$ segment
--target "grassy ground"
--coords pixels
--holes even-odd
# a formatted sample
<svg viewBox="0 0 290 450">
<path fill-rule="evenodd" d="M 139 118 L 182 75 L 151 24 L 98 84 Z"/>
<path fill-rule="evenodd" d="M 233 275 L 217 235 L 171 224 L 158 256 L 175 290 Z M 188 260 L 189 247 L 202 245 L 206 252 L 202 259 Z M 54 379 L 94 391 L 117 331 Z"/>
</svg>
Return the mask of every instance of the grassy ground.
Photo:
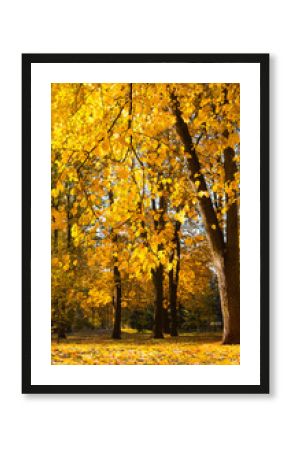
<svg viewBox="0 0 290 450">
<path fill-rule="evenodd" d="M 237 365 L 240 363 L 240 345 L 228 346 L 221 345 L 221 336 L 215 333 L 208 334 L 200 333 L 188 333 L 175 338 L 168 336 L 164 339 L 152 339 L 151 334 L 143 334 L 137 333 L 132 330 L 127 330 L 123 332 L 123 339 L 119 341 L 113 340 L 107 335 L 102 334 L 93 336 L 69 336 L 67 340 L 59 343 L 54 340 L 52 342 L 52 364 L 79 365 L 166 365 Z"/>
</svg>

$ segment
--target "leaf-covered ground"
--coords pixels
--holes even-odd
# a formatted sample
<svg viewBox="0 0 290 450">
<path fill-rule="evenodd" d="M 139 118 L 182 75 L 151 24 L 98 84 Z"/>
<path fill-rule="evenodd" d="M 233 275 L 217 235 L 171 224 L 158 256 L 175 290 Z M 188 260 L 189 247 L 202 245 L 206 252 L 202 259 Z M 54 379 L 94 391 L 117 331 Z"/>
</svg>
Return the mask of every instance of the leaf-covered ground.
<svg viewBox="0 0 290 450">
<path fill-rule="evenodd" d="M 183 365 L 238 365 L 240 362 L 240 345 L 227 346 L 221 344 L 221 340 L 219 335 L 215 334 L 207 335 L 209 334 L 194 333 L 183 335 L 176 338 L 168 336 L 162 340 L 153 340 L 149 334 L 140 334 L 129 332 L 124 332 L 122 340 L 118 341 L 112 340 L 108 335 L 88 336 L 69 336 L 67 340 L 59 343 L 52 341 L 52 364 L 79 365 Z"/>
</svg>

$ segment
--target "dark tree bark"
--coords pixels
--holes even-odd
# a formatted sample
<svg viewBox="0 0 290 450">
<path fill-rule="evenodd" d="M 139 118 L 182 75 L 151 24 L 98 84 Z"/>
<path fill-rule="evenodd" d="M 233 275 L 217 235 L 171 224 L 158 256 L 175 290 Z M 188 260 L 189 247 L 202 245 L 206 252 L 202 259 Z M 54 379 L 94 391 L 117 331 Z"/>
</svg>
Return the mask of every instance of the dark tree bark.
<svg viewBox="0 0 290 450">
<path fill-rule="evenodd" d="M 114 290 L 113 299 L 114 317 L 112 337 L 114 339 L 121 339 L 121 317 L 122 313 L 121 308 L 122 297 L 121 280 L 121 275 L 118 266 L 118 259 L 115 255 L 113 258 L 114 268 L 113 267 Z M 118 242 L 118 235 L 111 229 L 112 237 L 112 242 L 117 245 Z M 114 200 L 113 192 L 111 189 L 109 192 L 109 200 L 111 205 L 113 204 Z"/>
<path fill-rule="evenodd" d="M 238 208 L 236 198 L 233 203 L 231 199 L 227 199 L 228 208 L 227 212 L 226 229 L 226 240 L 225 263 L 225 274 L 227 282 L 228 312 L 228 320 L 225 325 L 224 340 L 225 343 L 239 343 L 240 337 L 240 262 L 239 239 L 239 219 Z M 237 172 L 237 167 L 234 160 L 235 154 L 233 148 L 227 148 L 224 153 L 224 160 L 225 176 L 226 182 L 230 182 L 234 180 L 235 173 Z"/>
<path fill-rule="evenodd" d="M 59 298 L 57 302 L 58 316 L 57 331 L 58 341 L 62 339 L 66 339 L 67 324 L 66 317 L 66 298 L 67 292 L 65 288 L 62 294 Z M 67 251 L 70 255 L 71 249 L 72 240 L 71 231 L 71 203 L 70 188 L 68 188 L 68 192 L 66 196 L 67 200 L 67 207 L 66 211 L 67 215 L 67 238 L 66 243 Z M 57 251 L 58 248 L 58 239 L 59 235 L 58 232 L 54 234 L 54 246 Z"/>
<path fill-rule="evenodd" d="M 169 272 L 169 295 L 170 313 L 171 317 L 170 326 L 170 332 L 171 336 L 176 336 L 178 335 L 177 326 L 177 295 L 175 287 L 174 275 L 174 271 L 172 268 Z"/>
<path fill-rule="evenodd" d="M 199 198 L 199 205 L 200 213 L 202 218 L 217 274 L 223 319 L 224 326 L 223 335 L 223 344 L 235 344 L 240 342 L 239 307 L 239 270 L 236 260 L 237 255 L 236 251 L 238 230 L 235 208 L 231 207 L 228 213 L 229 227 L 229 238 L 227 242 L 224 242 L 223 234 L 218 222 L 217 216 L 208 191 L 205 179 L 201 171 L 199 159 L 187 126 L 182 117 L 178 100 L 174 94 L 171 95 L 173 110 L 176 121 L 176 130 L 185 148 L 192 181 L 196 193 L 200 192 L 205 192 L 209 195 Z M 226 170 L 228 178 L 233 177 L 235 170 L 233 158 L 232 157 Z M 194 184 L 196 180 L 200 181 L 199 187 Z M 234 262 L 236 265 L 234 269 L 231 265 Z M 234 247 L 235 251 L 230 250 Z"/>
<path fill-rule="evenodd" d="M 152 270 L 152 274 L 153 282 L 155 290 L 154 315 L 153 338 L 163 338 L 163 300 L 163 280 L 164 268 L 160 261 L 159 264 L 156 268 Z M 154 224 L 155 230 L 161 231 L 164 226 L 164 217 L 163 217 L 165 206 L 165 200 L 162 195 L 159 200 L 160 202 L 159 208 L 160 210 L 160 216 L 158 220 L 154 220 Z M 153 211 L 156 211 L 156 204 L 154 198 L 152 201 L 152 207 Z M 161 251 L 163 249 L 163 245 L 159 243 L 158 247 L 158 251 Z"/>
<path fill-rule="evenodd" d="M 176 257 L 176 269 L 172 268 L 169 273 L 169 299 L 171 315 L 171 321 L 170 332 L 171 336 L 178 336 L 178 331 L 177 308 L 177 294 L 179 278 L 180 266 L 180 241 L 179 232 L 182 224 L 178 221 L 175 222 L 174 240 L 175 248 L 170 262 L 174 263 L 173 262 Z"/>
<path fill-rule="evenodd" d="M 70 189 L 68 190 L 67 199 L 67 249 L 70 250 L 72 241 L 71 230 L 71 200 Z"/>
<path fill-rule="evenodd" d="M 65 326 L 63 325 L 59 322 L 58 324 L 57 333 L 57 340 L 59 343 L 61 339 L 66 339 Z"/>
<path fill-rule="evenodd" d="M 65 313 L 66 315 L 65 304 L 63 298 L 59 298 L 58 301 L 58 312 L 57 331 L 57 338 L 58 342 L 62 339 L 66 339 L 66 326 Z"/>
<path fill-rule="evenodd" d="M 121 339 L 121 304 L 122 298 L 121 283 L 121 279 L 120 272 L 117 266 L 115 264 L 114 266 L 114 284 L 115 286 L 113 299 L 114 313 L 114 322 L 112 336 L 113 339 Z"/>
<path fill-rule="evenodd" d="M 54 302 L 56 312 L 55 317 L 54 324 L 58 342 L 62 339 L 66 339 L 65 331 L 65 327 L 63 326 L 62 315 L 62 301 L 59 296 L 57 299 L 53 299 L 53 304 Z M 53 250 L 56 255 L 58 254 L 58 244 L 59 236 L 58 229 L 55 229 L 53 233 L 52 246 Z M 57 209 L 58 205 L 54 204 L 53 206 Z"/>
<path fill-rule="evenodd" d="M 154 314 L 153 337 L 158 339 L 159 338 L 163 338 L 163 281 L 163 265 L 159 264 L 157 268 L 153 270 L 153 280 L 155 291 Z"/>
<path fill-rule="evenodd" d="M 170 332 L 170 321 L 168 309 L 169 308 L 163 307 L 163 332 L 167 334 L 171 333 Z"/>
<path fill-rule="evenodd" d="M 55 229 L 54 232 L 54 236 L 53 243 L 54 251 L 57 255 L 58 249 L 58 229 Z"/>
</svg>

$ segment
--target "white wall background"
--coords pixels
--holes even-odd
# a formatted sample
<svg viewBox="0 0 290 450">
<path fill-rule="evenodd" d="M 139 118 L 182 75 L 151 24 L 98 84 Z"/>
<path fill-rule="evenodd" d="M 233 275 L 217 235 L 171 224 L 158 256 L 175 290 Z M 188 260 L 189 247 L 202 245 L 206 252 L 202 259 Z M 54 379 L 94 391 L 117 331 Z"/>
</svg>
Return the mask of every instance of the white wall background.
<svg viewBox="0 0 290 450">
<path fill-rule="evenodd" d="M 198 2 L 175 0 L 138 2 L 133 0 L 99 2 L 95 1 L 53 0 L 48 2 L 11 0 L 1 7 L 0 133 L 1 231 L 0 343 L 1 379 L 0 407 L 2 412 L 0 440 L 1 447 L 7 450 L 21 447 L 29 450 L 97 448 L 144 449 L 163 448 L 167 450 L 190 447 L 220 450 L 254 448 L 273 449 L 279 439 L 283 448 L 289 440 L 289 336 L 290 304 L 288 280 L 289 276 L 289 205 L 287 201 L 290 159 L 289 136 L 289 84 L 290 76 L 287 2 L 282 0 L 258 2 L 246 0 L 238 3 L 228 0 Z M 21 167 L 21 52 L 271 52 L 271 165 L 272 193 L 271 226 L 272 230 L 271 257 L 272 274 L 271 291 L 272 302 L 271 309 L 271 392 L 271 396 L 93 396 L 21 395 L 21 346 L 21 255 L 20 248 L 21 206 L 20 189 Z"/>
</svg>

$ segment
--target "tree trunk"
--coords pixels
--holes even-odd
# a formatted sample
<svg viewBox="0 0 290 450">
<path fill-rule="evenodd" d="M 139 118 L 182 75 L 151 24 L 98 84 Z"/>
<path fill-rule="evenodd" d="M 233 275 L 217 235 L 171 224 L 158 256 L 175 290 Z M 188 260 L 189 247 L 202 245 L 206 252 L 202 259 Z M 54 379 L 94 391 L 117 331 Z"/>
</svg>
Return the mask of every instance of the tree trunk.
<svg viewBox="0 0 290 450">
<path fill-rule="evenodd" d="M 70 189 L 68 189 L 67 200 L 67 239 L 67 247 L 68 251 L 70 250 L 72 241 L 71 228 L 71 213 L 70 208 L 71 210 L 71 202 Z"/>
<path fill-rule="evenodd" d="M 163 281 L 163 267 L 161 263 L 157 268 L 152 271 L 154 287 L 155 289 L 154 317 L 153 338 L 163 338 Z"/>
<path fill-rule="evenodd" d="M 57 340 L 59 343 L 61 339 L 66 339 L 65 327 L 59 323 L 58 325 L 57 332 Z"/>
<path fill-rule="evenodd" d="M 169 291 L 170 309 L 171 315 L 170 332 L 171 336 L 178 336 L 177 315 L 177 288 L 174 282 L 174 274 L 172 269 L 169 273 Z"/>
<path fill-rule="evenodd" d="M 121 285 L 121 278 L 119 270 L 117 266 L 114 266 L 114 278 L 115 290 L 113 299 L 114 313 L 114 321 L 112 337 L 114 339 L 121 339 L 121 302 L 122 298 Z"/>
<path fill-rule="evenodd" d="M 54 235 L 53 244 L 53 248 L 56 255 L 57 255 L 58 251 L 58 229 L 55 229 L 54 232 L 53 237 Z"/>
<path fill-rule="evenodd" d="M 62 339 L 66 339 L 66 323 L 65 316 L 66 312 L 65 307 L 65 303 L 63 298 L 59 298 L 57 304 L 58 313 L 57 328 L 57 334 L 58 342 Z M 64 290 L 64 294 L 65 296 L 65 292 Z"/>
<path fill-rule="evenodd" d="M 174 268 L 171 269 L 169 273 L 169 297 L 171 316 L 171 327 L 170 332 L 171 336 L 178 336 L 177 305 L 177 294 L 179 278 L 180 266 L 180 241 L 179 232 L 182 224 L 178 221 L 176 221 L 175 226 L 174 239 L 175 247 L 174 252 L 172 256 L 172 260 L 169 262 L 173 263 L 175 255 L 176 260 L 176 264 L 175 273 L 174 272 Z"/>
<path fill-rule="evenodd" d="M 121 339 L 121 304 L 122 298 L 121 279 L 121 275 L 118 266 L 118 258 L 114 254 L 113 259 L 113 265 L 114 263 L 113 272 L 114 286 L 113 305 L 114 311 L 113 326 L 112 339 Z M 118 244 L 118 234 L 111 228 L 112 240 L 113 244 L 116 245 Z M 109 191 L 109 197 L 110 205 L 114 204 L 114 198 L 112 188 Z"/>
<path fill-rule="evenodd" d="M 67 287 L 63 291 L 63 295 L 59 298 L 58 303 L 58 319 L 57 330 L 58 342 L 62 339 L 66 339 L 67 324 L 66 317 L 66 303 Z M 66 209 L 67 217 L 67 237 L 66 246 L 68 254 L 71 254 L 71 217 L 70 210 L 71 206 L 70 197 L 70 188 L 67 195 L 67 211 Z M 54 239 L 55 237 L 54 243 L 55 249 L 58 249 L 58 239 L 59 237 L 58 232 L 54 234 Z"/>
<path fill-rule="evenodd" d="M 227 243 L 225 245 L 223 234 L 220 228 L 216 213 L 210 197 L 205 179 L 201 171 L 199 159 L 187 126 L 182 117 L 178 100 L 176 96 L 172 93 L 171 97 L 176 123 L 176 130 L 188 154 L 188 164 L 195 192 L 203 192 L 202 197 L 198 197 L 200 213 L 202 218 L 210 248 L 213 256 L 213 260 L 217 273 L 224 327 L 223 334 L 223 344 L 234 344 L 239 343 L 240 338 L 239 327 L 239 270 L 238 254 L 236 250 L 237 245 L 238 227 L 236 206 L 232 205 L 229 210 L 227 216 L 229 223 Z M 234 175 L 236 168 L 232 157 L 229 165 L 225 164 L 226 180 L 230 180 Z M 199 186 L 195 185 L 196 179 L 200 182 Z"/>
<path fill-rule="evenodd" d="M 169 334 L 170 332 L 170 322 L 168 308 L 163 307 L 163 331 L 164 333 Z"/>
<path fill-rule="evenodd" d="M 228 211 L 227 209 L 226 232 L 226 246 L 224 263 L 225 265 L 225 277 L 227 281 L 228 313 L 228 322 L 225 326 L 223 341 L 225 343 L 240 343 L 240 262 L 239 239 L 239 218 L 237 200 L 236 197 L 232 199 L 227 199 Z M 234 150 L 231 148 L 227 148 L 224 153 L 224 162 L 226 183 L 233 181 L 237 168 L 234 160 L 235 154 Z"/>
<path fill-rule="evenodd" d="M 163 276 L 164 270 L 163 266 L 160 261 L 158 267 L 152 270 L 153 281 L 155 290 L 154 316 L 153 337 L 156 338 L 163 338 L 163 300 Z M 161 195 L 159 200 L 160 202 L 159 206 L 160 212 L 160 216 L 158 220 L 154 219 L 154 227 L 157 232 L 161 231 L 164 227 L 164 220 L 165 200 L 163 195 Z M 152 210 L 156 212 L 156 204 L 155 199 L 152 199 Z M 158 251 L 163 250 L 163 245 L 158 243 Z"/>
</svg>

